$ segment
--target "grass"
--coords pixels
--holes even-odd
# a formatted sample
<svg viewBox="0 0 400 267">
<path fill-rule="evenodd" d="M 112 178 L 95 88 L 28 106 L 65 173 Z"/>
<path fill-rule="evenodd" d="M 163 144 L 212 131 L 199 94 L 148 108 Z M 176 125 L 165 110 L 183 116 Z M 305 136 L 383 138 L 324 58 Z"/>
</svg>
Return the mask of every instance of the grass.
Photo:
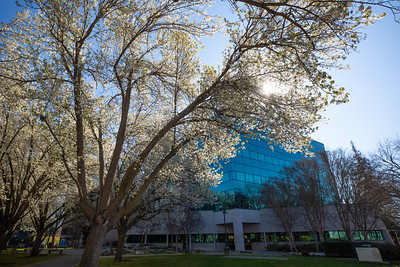
<svg viewBox="0 0 400 267">
<path fill-rule="evenodd" d="M 226 267 L 256 267 L 260 266 L 283 267 L 298 267 L 305 266 L 328 267 L 366 267 L 389 266 L 397 266 L 395 265 L 372 263 L 362 263 L 352 259 L 326 258 L 318 257 L 282 256 L 288 260 L 277 260 L 265 258 L 266 259 L 251 259 L 252 256 L 245 256 L 249 258 L 240 258 L 239 256 L 231 258 L 217 255 L 161 255 L 159 256 L 144 256 L 124 257 L 124 262 L 120 263 L 113 263 L 113 258 L 106 258 L 100 259 L 99 267 L 104 267 L 115 266 L 119 267 L 132 266 L 159 267 Z M 26 254 L 2 254 L 0 257 L 0 266 L 21 266 L 28 265 L 51 259 L 63 255 L 57 254 L 52 254 L 40 255 L 31 258 Z"/>
<path fill-rule="evenodd" d="M 211 255 L 169 255 L 167 256 L 156 256 L 134 257 L 124 258 L 124 262 L 120 263 L 113 263 L 113 258 L 105 258 L 100 260 L 99 267 L 103 267 L 116 266 L 120 267 L 129 266 L 164 267 L 227 267 L 243 267 L 241 266 L 249 267 L 268 266 L 275 267 L 288 266 L 292 267 L 303 266 L 330 267 L 365 267 L 388 266 L 396 266 L 386 264 L 357 262 L 356 260 L 348 259 L 313 257 L 291 256 L 282 258 L 288 258 L 288 260 L 260 259 L 244 259 L 239 257 L 235 258 L 228 258 L 223 256 Z"/>
<path fill-rule="evenodd" d="M 3 252 L 0 256 L 0 266 L 5 266 L 9 267 L 20 266 L 28 265 L 44 261 L 61 256 L 63 256 L 64 255 L 56 254 L 40 254 L 34 257 L 29 257 L 29 255 L 27 254 L 3 254 Z"/>
</svg>

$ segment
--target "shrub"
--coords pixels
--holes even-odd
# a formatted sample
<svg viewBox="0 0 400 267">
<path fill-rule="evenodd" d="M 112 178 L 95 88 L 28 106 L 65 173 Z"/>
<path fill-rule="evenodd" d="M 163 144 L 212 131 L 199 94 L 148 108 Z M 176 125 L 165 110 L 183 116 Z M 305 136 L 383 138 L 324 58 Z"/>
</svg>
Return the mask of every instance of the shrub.
<svg viewBox="0 0 400 267">
<path fill-rule="evenodd" d="M 296 246 L 299 252 L 316 252 L 316 247 L 314 242 L 306 244 L 300 244 Z M 320 244 L 319 249 L 320 247 L 320 251 L 323 251 L 323 249 L 321 245 L 321 243 L 318 244 Z"/>
<path fill-rule="evenodd" d="M 290 248 L 289 244 L 283 244 L 275 243 L 271 243 L 273 244 L 268 244 L 267 246 L 267 250 L 272 251 L 277 251 L 290 252 Z"/>
<path fill-rule="evenodd" d="M 375 243 L 371 245 L 378 248 L 381 254 L 383 260 L 388 261 L 399 261 L 400 259 L 400 246 L 398 245 L 386 244 L 376 243 Z"/>
<path fill-rule="evenodd" d="M 272 251 L 277 251 L 290 252 L 290 247 L 288 243 L 284 244 L 280 243 L 272 243 L 267 245 L 267 250 Z M 316 252 L 316 247 L 314 242 L 310 243 L 298 244 L 296 244 L 297 251 L 300 252 L 305 252 L 307 253 L 312 252 Z M 319 245 L 320 251 L 324 251 L 323 243 L 319 243 Z"/>
<path fill-rule="evenodd" d="M 351 242 L 347 241 L 337 241 L 331 242 L 327 241 L 322 243 L 321 250 L 324 250 L 326 255 L 330 257 L 337 257 L 352 258 L 356 258 L 355 252 Z"/>
</svg>

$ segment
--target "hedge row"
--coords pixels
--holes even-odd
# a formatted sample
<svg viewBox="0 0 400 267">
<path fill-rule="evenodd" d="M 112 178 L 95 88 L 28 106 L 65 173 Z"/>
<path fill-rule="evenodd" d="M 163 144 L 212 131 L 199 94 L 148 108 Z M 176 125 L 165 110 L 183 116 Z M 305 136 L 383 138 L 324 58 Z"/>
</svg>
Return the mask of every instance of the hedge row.
<svg viewBox="0 0 400 267">
<path fill-rule="evenodd" d="M 377 244 L 372 244 L 373 247 L 377 247 L 379 250 L 384 261 L 400 261 L 400 247 L 399 245 L 383 244 L 375 243 Z"/>
<path fill-rule="evenodd" d="M 325 252 L 326 256 L 331 257 L 356 258 L 354 247 L 352 242 L 344 241 L 337 241 L 333 242 L 325 242 L 319 243 L 319 250 Z M 384 261 L 400 261 L 400 246 L 396 245 L 376 243 L 372 243 L 372 246 L 378 248 Z M 304 255 L 306 255 L 310 252 L 316 252 L 316 248 L 314 243 L 307 244 L 300 244 L 296 245 L 297 250 Z M 288 244 L 280 244 L 274 243 L 272 244 L 268 244 L 267 249 L 271 251 L 280 251 L 289 252 L 290 248 Z"/>
</svg>

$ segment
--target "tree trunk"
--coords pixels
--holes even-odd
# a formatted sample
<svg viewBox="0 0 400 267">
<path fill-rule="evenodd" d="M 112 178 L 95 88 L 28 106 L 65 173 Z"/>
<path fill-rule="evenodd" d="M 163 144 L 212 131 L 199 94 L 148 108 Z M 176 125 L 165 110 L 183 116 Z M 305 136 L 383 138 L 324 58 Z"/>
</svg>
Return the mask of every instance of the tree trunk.
<svg viewBox="0 0 400 267">
<path fill-rule="evenodd" d="M 10 238 L 12 234 L 12 232 L 10 231 L 1 231 L 2 229 L 0 231 L 0 253 L 2 249 L 3 250 L 6 250 L 7 248 L 8 243 Z"/>
<path fill-rule="evenodd" d="M 295 252 L 297 253 L 298 251 L 294 241 L 293 234 L 290 230 L 289 234 L 287 231 L 287 233 L 289 237 L 289 243 L 291 252 Z"/>
<path fill-rule="evenodd" d="M 97 267 L 101 251 L 102 245 L 104 241 L 107 231 L 107 226 L 104 226 L 101 221 L 100 223 L 92 223 L 89 234 L 86 241 L 86 245 L 81 259 L 80 266 L 83 267 Z"/>
<path fill-rule="evenodd" d="M 51 241 L 52 246 L 50 247 L 55 247 L 55 239 L 56 231 L 53 231 L 52 234 L 51 239 L 52 237 L 52 243 Z M 59 244 L 58 245 L 59 247 Z"/>
<path fill-rule="evenodd" d="M 48 247 L 52 247 L 50 245 L 50 237 L 52 236 L 48 235 L 47 239 L 47 243 L 46 241 Z"/>
<path fill-rule="evenodd" d="M 364 240 L 365 242 L 369 242 L 369 240 L 368 235 L 369 231 L 363 231 L 362 234 L 364 236 Z"/>
<path fill-rule="evenodd" d="M 320 242 L 321 243 L 323 243 L 325 240 L 324 231 L 320 231 L 322 232 L 319 232 Z"/>
<path fill-rule="evenodd" d="M 348 241 L 352 242 L 354 241 L 354 237 L 351 230 L 346 230 L 345 228 L 345 233 L 348 240 Z"/>
<path fill-rule="evenodd" d="M 122 262 L 123 249 L 124 245 L 125 237 L 126 230 L 119 227 L 118 226 L 117 232 L 118 230 L 118 235 L 117 246 L 115 255 L 114 262 Z"/>
<path fill-rule="evenodd" d="M 322 231 L 319 233 L 320 241 L 320 242 L 324 242 L 325 240 L 324 231 Z"/>
<path fill-rule="evenodd" d="M 44 232 L 38 232 L 36 235 L 35 241 L 33 245 L 32 249 L 30 253 L 30 257 L 32 257 L 37 256 L 40 252 L 40 246 L 42 242 L 42 237 L 43 239 Z"/>
<path fill-rule="evenodd" d="M 314 232 L 314 238 L 316 250 L 316 252 L 320 252 L 319 247 L 318 237 L 318 233 L 316 232 Z"/>
</svg>

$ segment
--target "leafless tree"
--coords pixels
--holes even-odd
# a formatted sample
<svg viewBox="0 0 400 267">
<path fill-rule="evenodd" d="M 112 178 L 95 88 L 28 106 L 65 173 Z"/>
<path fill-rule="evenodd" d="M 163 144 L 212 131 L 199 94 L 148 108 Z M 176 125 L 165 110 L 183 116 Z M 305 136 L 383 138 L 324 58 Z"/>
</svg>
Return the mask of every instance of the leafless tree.
<svg viewBox="0 0 400 267">
<path fill-rule="evenodd" d="M 380 213 L 391 200 L 387 196 L 388 189 L 382 180 L 379 173 L 373 165 L 371 161 L 362 155 L 352 143 L 352 150 L 353 154 L 352 156 L 354 164 L 352 175 L 356 185 L 353 189 L 354 201 L 352 206 L 353 208 L 353 217 L 354 223 L 363 236 L 366 241 L 368 241 L 368 234 L 375 229 L 380 218 Z"/>
<path fill-rule="evenodd" d="M 382 178 L 383 178 L 388 189 L 388 195 L 391 199 L 391 205 L 385 211 L 385 216 L 389 217 L 392 220 L 400 221 L 400 137 L 397 137 L 393 139 L 388 139 L 380 143 L 377 150 L 372 157 L 377 166 Z"/>
<path fill-rule="evenodd" d="M 165 224 L 169 234 L 172 236 L 172 243 L 176 242 L 175 243 L 175 248 L 177 252 L 178 250 L 178 242 L 179 236 L 182 232 L 182 223 L 184 219 L 185 213 L 184 215 L 183 209 L 174 208 L 164 214 L 165 216 L 164 218 Z"/>
<path fill-rule="evenodd" d="M 297 202 L 293 182 L 285 178 L 271 180 L 264 184 L 263 185 L 263 190 L 262 190 L 265 201 L 265 205 L 272 208 L 279 219 L 281 225 L 285 231 L 286 235 L 289 240 L 289 244 L 291 252 L 297 251 L 293 236 L 293 228 L 297 222 L 298 215 L 296 206 Z"/>
<path fill-rule="evenodd" d="M 193 210 L 186 208 L 184 212 L 185 214 L 184 218 L 181 224 L 182 232 L 185 236 L 185 248 L 183 248 L 187 251 L 191 250 L 190 243 L 190 238 L 192 233 L 197 230 L 201 229 L 204 225 L 201 215 L 199 211 Z"/>
<path fill-rule="evenodd" d="M 388 204 L 387 189 L 378 173 L 372 163 L 357 150 L 352 143 L 352 152 L 349 153 L 342 149 L 324 154 L 322 158 L 327 171 L 327 175 L 332 195 L 332 201 L 336 209 L 340 226 L 344 229 L 347 237 L 350 241 L 354 240 L 355 231 L 360 231 L 366 240 L 368 240 L 368 233 L 375 228 L 380 218 L 380 211 Z"/>
<path fill-rule="evenodd" d="M 316 249 L 319 253 L 319 244 L 317 236 L 319 236 L 320 241 L 324 241 L 324 235 L 326 223 L 326 218 L 327 214 L 326 207 L 329 198 L 328 185 L 326 182 L 325 173 L 323 167 L 316 158 L 310 159 L 305 159 L 295 162 L 292 166 L 285 168 L 283 173 L 286 178 L 292 181 L 295 186 L 295 191 L 306 221 L 305 223 L 314 234 Z"/>
<path fill-rule="evenodd" d="M 140 241 L 143 245 L 146 242 L 145 237 L 147 235 L 151 233 L 160 228 L 162 219 L 158 218 L 160 217 L 155 217 L 155 219 L 151 220 L 143 220 L 138 222 L 133 228 L 134 229 L 140 234 Z"/>
<path fill-rule="evenodd" d="M 354 187 L 352 177 L 353 161 L 346 151 L 342 149 L 339 149 L 334 151 L 329 151 L 322 154 L 322 160 L 327 171 L 326 175 L 327 175 L 329 185 L 331 189 L 331 193 L 332 203 L 335 207 L 337 214 L 337 222 L 344 231 L 349 241 L 354 241 L 354 228 L 352 216 L 352 203 L 353 195 L 352 191 Z"/>
</svg>

